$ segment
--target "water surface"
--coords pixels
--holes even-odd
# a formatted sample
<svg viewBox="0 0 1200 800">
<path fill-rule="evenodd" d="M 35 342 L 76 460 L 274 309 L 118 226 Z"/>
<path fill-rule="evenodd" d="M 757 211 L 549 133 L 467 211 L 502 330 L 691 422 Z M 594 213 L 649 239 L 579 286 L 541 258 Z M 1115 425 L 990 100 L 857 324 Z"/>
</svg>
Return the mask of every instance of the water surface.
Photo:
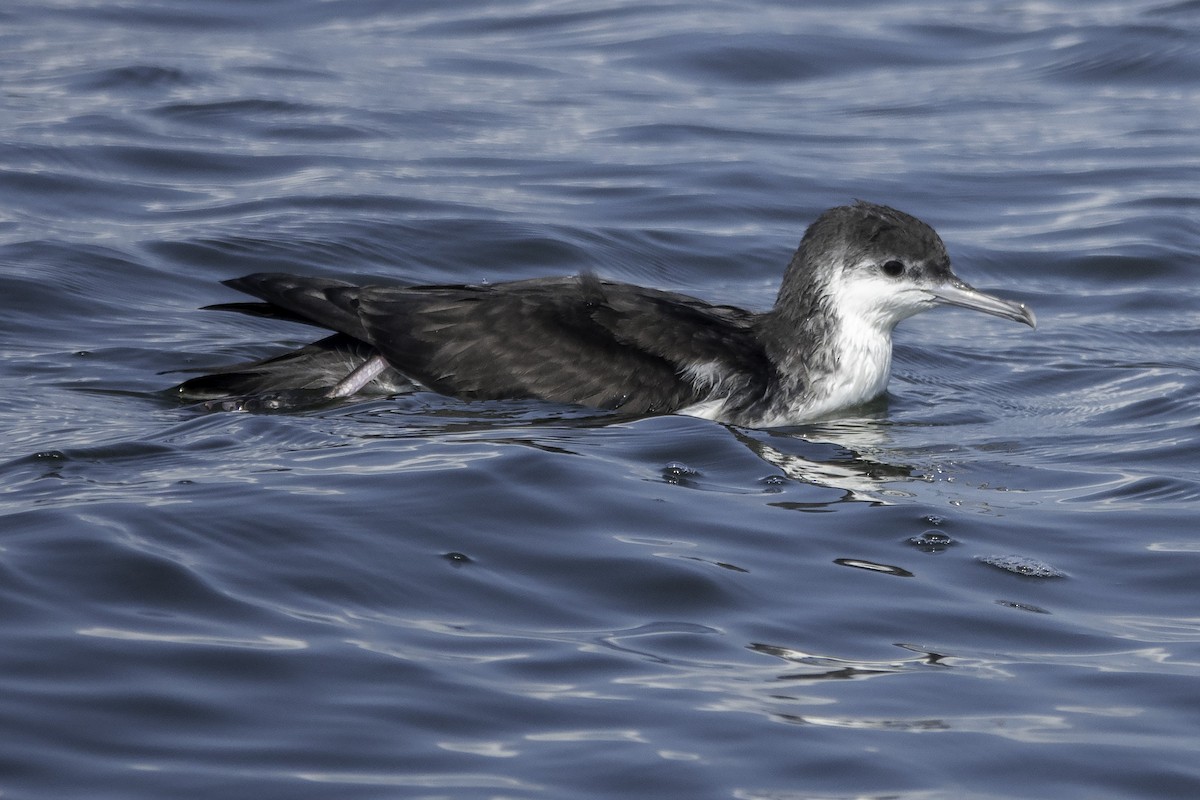
<svg viewBox="0 0 1200 800">
<path fill-rule="evenodd" d="M 1200 794 L 1199 446 L 1200 8 L 1195 2 L 897 3 L 557 3 L 89 2 L 9 3 L 0 14 L 0 295 L 2 304 L 0 444 L 0 792 L 12 797 L 433 798 L 1191 798 Z M 936 226 L 967 281 L 1033 306 L 1039 330 L 943 309 L 902 324 L 889 397 L 833 421 L 767 432 L 678 417 L 638 419 L 534 402 L 465 403 L 424 393 L 291 415 L 210 414 L 162 398 L 178 369 L 212 367 L 308 341 L 310 329 L 197 309 L 237 298 L 218 281 L 262 269 L 427 282 L 491 281 L 583 271 L 764 309 L 805 226 L 824 208 L 860 197 L 906 209 Z"/>
</svg>

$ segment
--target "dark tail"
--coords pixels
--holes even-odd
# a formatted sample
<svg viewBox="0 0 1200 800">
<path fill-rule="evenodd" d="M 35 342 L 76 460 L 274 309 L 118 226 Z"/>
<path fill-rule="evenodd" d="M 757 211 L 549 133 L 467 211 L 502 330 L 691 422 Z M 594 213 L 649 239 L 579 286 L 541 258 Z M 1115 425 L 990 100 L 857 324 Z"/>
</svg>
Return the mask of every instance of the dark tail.
<svg viewBox="0 0 1200 800">
<path fill-rule="evenodd" d="M 376 352 L 371 346 L 342 334 L 336 334 L 304 347 L 261 360 L 218 368 L 206 374 L 186 380 L 168 391 L 172 396 L 188 402 L 218 401 L 269 395 L 304 397 L 310 400 L 332 387 Z M 412 384 L 395 370 L 387 369 L 362 391 L 366 394 L 385 395 L 412 390 Z"/>
</svg>

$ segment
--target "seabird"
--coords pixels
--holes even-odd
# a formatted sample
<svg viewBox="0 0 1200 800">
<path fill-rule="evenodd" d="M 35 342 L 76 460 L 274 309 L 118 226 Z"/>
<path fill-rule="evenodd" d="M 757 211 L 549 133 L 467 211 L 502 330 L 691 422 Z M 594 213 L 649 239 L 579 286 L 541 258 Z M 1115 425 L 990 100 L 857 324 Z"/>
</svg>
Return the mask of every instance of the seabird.
<svg viewBox="0 0 1200 800">
<path fill-rule="evenodd" d="M 902 320 L 939 305 L 960 306 L 1037 327 L 1030 308 L 976 290 L 954 275 L 943 241 L 927 223 L 895 209 L 862 201 L 826 211 L 808 228 L 785 273 L 774 306 L 761 314 L 676 293 L 600 279 L 592 274 L 475 285 L 358 285 L 327 278 L 261 273 L 223 282 L 263 302 L 224 304 L 210 307 L 314 325 L 335 333 L 301 349 L 187 380 L 172 390 L 178 397 L 219 409 L 292 409 L 361 394 L 388 394 L 422 388 L 471 400 L 533 398 L 645 415 L 679 413 L 750 427 L 772 427 L 804 422 L 862 404 L 885 392 L 892 364 L 892 330 Z"/>
</svg>

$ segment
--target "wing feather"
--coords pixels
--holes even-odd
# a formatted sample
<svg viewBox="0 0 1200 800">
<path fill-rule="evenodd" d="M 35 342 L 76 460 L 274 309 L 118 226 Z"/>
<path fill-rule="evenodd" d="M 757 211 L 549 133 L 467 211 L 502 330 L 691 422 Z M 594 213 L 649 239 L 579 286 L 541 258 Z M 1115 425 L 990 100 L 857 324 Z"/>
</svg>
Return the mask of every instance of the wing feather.
<svg viewBox="0 0 1200 800">
<path fill-rule="evenodd" d="M 268 304 L 231 304 L 231 309 L 319 325 L 376 348 L 394 368 L 434 390 L 459 397 L 477 399 L 534 398 L 644 413 L 668 413 L 734 390 L 752 397 L 766 391 L 770 365 L 752 330 L 753 314 L 728 306 L 714 306 L 687 296 L 598 279 L 591 275 L 468 286 L 356 286 L 343 281 L 262 272 L 225 283 Z"/>
</svg>

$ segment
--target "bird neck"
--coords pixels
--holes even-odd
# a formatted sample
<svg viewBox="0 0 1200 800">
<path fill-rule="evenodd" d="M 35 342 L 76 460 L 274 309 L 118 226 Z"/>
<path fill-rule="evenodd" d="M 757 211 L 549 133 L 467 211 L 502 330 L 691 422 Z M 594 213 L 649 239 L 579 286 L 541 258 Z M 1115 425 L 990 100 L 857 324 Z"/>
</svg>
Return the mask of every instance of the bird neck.
<svg viewBox="0 0 1200 800">
<path fill-rule="evenodd" d="M 891 333 L 895 323 L 863 316 L 828 293 L 810 287 L 802 297 L 781 298 L 773 310 L 764 315 L 761 329 L 764 345 L 776 368 L 785 407 L 779 411 L 784 416 L 810 418 L 871 400 L 885 391 L 890 374 L 892 355 Z"/>
<path fill-rule="evenodd" d="M 832 365 L 823 374 L 810 375 L 810 413 L 817 415 L 838 409 L 859 405 L 875 398 L 885 391 L 889 380 L 892 360 L 891 328 L 884 328 L 875 324 L 853 319 L 834 326 L 835 333 L 827 343 L 831 356 L 821 363 Z"/>
</svg>

